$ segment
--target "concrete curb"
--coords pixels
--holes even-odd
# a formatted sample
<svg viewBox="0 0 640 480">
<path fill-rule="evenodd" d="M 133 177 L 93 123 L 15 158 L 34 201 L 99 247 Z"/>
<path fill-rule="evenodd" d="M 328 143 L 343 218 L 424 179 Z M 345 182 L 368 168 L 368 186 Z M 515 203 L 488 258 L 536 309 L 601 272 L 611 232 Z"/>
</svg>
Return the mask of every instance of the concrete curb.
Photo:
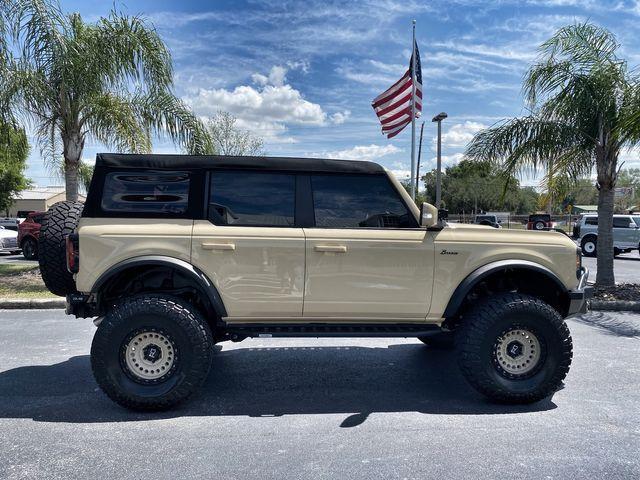
<svg viewBox="0 0 640 480">
<path fill-rule="evenodd" d="M 640 301 L 627 301 L 617 300 L 607 301 L 594 299 L 589 301 L 589 309 L 599 311 L 640 311 Z"/>
<path fill-rule="evenodd" d="M 0 309 L 62 309 L 66 307 L 66 300 L 63 298 L 54 298 L 52 299 L 0 299 Z"/>
</svg>

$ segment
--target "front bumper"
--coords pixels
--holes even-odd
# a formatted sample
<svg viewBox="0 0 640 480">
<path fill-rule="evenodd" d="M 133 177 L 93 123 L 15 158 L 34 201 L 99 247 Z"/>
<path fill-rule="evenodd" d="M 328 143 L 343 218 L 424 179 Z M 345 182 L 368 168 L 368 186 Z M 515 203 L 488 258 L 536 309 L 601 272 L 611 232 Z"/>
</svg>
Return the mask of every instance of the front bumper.
<svg viewBox="0 0 640 480">
<path fill-rule="evenodd" d="M 587 312 L 587 300 L 593 297 L 594 288 L 590 286 L 587 286 L 587 281 L 589 274 L 588 268 L 582 267 L 582 271 L 577 288 L 568 292 L 570 302 L 567 316 L 582 314 Z"/>
</svg>

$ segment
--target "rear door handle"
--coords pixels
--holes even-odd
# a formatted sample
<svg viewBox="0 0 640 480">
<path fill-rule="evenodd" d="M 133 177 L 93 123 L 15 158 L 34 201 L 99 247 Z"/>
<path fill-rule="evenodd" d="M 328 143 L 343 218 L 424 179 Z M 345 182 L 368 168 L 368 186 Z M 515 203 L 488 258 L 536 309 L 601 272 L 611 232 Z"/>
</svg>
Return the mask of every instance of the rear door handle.
<svg viewBox="0 0 640 480">
<path fill-rule="evenodd" d="M 235 251 L 236 247 L 235 244 L 231 243 L 212 243 L 202 242 L 201 246 L 203 250 L 216 250 Z"/>
<path fill-rule="evenodd" d="M 343 245 L 316 245 L 315 247 L 314 245 L 314 250 L 318 252 L 323 252 L 342 253 L 346 253 L 347 251 L 347 247 Z"/>
</svg>

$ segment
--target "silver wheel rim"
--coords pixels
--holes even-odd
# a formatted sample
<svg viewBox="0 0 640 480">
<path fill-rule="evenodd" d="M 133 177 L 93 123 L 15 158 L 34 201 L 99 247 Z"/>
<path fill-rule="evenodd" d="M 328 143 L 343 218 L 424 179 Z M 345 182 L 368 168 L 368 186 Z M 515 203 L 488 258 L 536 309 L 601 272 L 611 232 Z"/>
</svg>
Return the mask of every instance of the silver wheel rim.
<svg viewBox="0 0 640 480">
<path fill-rule="evenodd" d="M 584 247 L 584 251 L 587 253 L 593 253 L 595 250 L 595 243 L 591 241 L 587 241 L 589 242 L 585 242 Z"/>
<path fill-rule="evenodd" d="M 123 348 L 123 354 L 125 357 L 125 363 L 131 374 L 138 379 L 147 382 L 156 382 L 171 374 L 176 363 L 176 352 L 174 344 L 168 335 L 162 333 L 149 330 L 150 331 L 140 331 L 133 335 Z"/>
<path fill-rule="evenodd" d="M 495 356 L 497 364 L 503 371 L 512 376 L 521 376 L 530 373 L 533 369 L 537 367 L 541 357 L 541 347 L 538 338 L 531 331 L 523 329 L 514 329 L 506 332 L 499 337 L 495 347 Z"/>
</svg>

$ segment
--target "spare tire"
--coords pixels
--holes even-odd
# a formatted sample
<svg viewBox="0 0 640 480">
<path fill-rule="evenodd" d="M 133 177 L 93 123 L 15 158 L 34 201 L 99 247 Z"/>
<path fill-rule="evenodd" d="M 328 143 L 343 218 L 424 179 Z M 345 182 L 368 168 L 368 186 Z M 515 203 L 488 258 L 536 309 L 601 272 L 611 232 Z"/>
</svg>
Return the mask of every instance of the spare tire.
<svg viewBox="0 0 640 480">
<path fill-rule="evenodd" d="M 55 295 L 64 296 L 77 291 L 73 275 L 67 270 L 66 259 L 66 236 L 74 232 L 81 216 L 83 206 L 82 202 L 64 201 L 55 204 L 45 213 L 41 224 L 38 242 L 38 256 L 40 271 L 44 282 L 49 291 Z"/>
</svg>

